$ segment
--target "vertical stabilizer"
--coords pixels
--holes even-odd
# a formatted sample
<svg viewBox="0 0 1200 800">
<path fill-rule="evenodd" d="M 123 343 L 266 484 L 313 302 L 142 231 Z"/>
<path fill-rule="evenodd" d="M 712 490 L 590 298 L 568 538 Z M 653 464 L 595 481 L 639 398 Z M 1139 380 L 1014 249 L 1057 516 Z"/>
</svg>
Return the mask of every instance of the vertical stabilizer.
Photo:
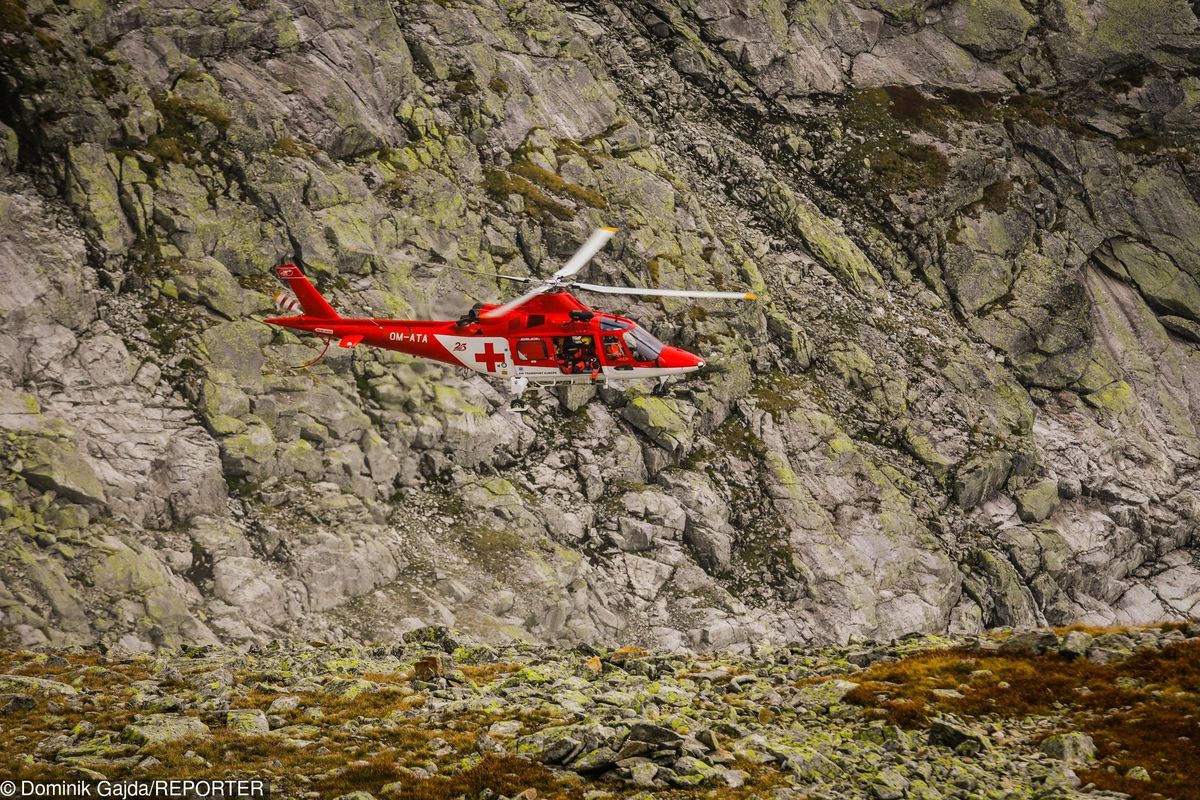
<svg viewBox="0 0 1200 800">
<path fill-rule="evenodd" d="M 275 271 L 278 277 L 287 283 L 298 301 L 305 315 L 312 317 L 335 319 L 341 317 L 336 311 L 314 287 L 295 264 L 287 263 L 278 266 Z"/>
</svg>

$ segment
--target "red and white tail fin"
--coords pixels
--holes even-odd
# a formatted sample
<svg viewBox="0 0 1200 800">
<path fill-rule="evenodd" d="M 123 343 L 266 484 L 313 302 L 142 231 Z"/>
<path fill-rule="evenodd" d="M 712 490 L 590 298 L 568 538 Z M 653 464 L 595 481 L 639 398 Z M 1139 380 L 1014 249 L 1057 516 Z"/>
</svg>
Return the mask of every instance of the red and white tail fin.
<svg viewBox="0 0 1200 800">
<path fill-rule="evenodd" d="M 289 285 L 305 315 L 312 317 L 335 319 L 341 317 L 335 310 L 307 279 L 296 265 L 292 263 L 285 263 L 276 267 L 276 273 L 278 277 Z"/>
</svg>

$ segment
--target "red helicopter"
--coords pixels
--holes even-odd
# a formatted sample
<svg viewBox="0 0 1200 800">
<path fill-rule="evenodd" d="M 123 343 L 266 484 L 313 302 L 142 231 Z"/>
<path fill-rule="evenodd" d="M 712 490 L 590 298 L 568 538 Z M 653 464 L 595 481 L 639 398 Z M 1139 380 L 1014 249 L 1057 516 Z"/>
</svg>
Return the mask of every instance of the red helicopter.
<svg viewBox="0 0 1200 800">
<path fill-rule="evenodd" d="M 568 288 L 610 294 L 755 300 L 753 293 L 632 288 L 581 283 L 572 279 L 616 233 L 616 228 L 597 228 L 562 268 L 546 279 L 499 275 L 509 280 L 535 284 L 528 292 L 502 305 L 478 304 L 459 320 L 408 320 L 341 317 L 292 262 L 278 266 L 275 274 L 289 285 L 294 295 L 282 291 L 275 296 L 276 305 L 286 311 L 303 311 L 297 316 L 268 318 L 267 323 L 314 334 L 325 340 L 325 349 L 310 365 L 320 360 L 334 339 L 343 349 L 365 344 L 465 367 L 487 375 L 509 378 L 512 393 L 518 398 L 529 388 L 565 384 L 609 383 L 642 379 L 660 379 L 697 371 L 705 365 L 704 358 L 661 342 L 634 321 L 589 308 L 570 294 Z"/>
</svg>

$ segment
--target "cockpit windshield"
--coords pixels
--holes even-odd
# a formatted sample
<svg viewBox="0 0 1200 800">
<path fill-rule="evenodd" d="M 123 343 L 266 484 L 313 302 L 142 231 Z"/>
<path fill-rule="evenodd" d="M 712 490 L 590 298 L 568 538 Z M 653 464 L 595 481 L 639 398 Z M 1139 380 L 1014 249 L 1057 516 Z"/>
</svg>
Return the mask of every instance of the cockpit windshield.
<svg viewBox="0 0 1200 800">
<path fill-rule="evenodd" d="M 624 333 L 624 340 L 637 361 L 655 361 L 665 345 L 636 324 Z"/>
</svg>

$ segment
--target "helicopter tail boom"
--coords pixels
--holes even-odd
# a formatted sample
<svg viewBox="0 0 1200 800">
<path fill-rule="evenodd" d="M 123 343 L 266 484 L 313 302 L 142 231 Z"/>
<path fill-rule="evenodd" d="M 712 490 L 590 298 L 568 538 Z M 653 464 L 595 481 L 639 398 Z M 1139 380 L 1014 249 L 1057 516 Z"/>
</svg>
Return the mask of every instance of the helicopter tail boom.
<svg viewBox="0 0 1200 800">
<path fill-rule="evenodd" d="M 340 315 L 336 311 L 308 280 L 294 263 L 285 263 L 276 267 L 275 273 L 279 278 L 287 283 L 302 308 L 304 315 L 315 318 L 330 319 L 339 319 Z"/>
</svg>

